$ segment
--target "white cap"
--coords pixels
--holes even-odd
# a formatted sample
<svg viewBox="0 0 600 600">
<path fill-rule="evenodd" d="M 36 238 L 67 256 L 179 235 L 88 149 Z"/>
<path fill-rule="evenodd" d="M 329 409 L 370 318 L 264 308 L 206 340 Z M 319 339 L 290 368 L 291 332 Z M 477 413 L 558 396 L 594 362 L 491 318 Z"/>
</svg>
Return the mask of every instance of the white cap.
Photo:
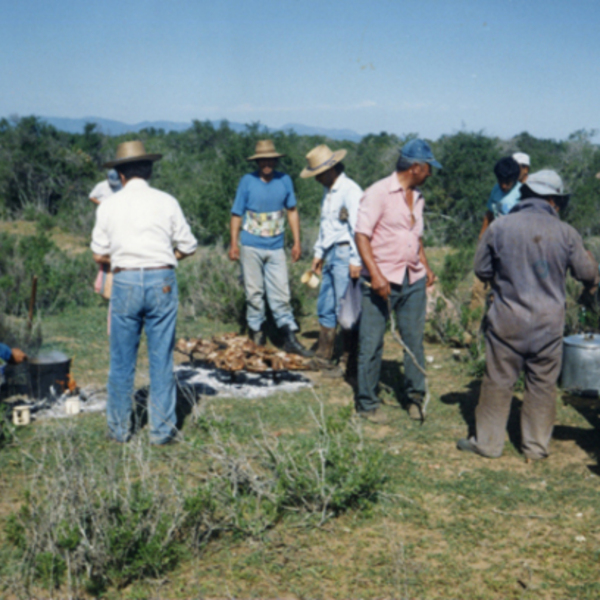
<svg viewBox="0 0 600 600">
<path fill-rule="evenodd" d="M 530 158 L 528 154 L 521 152 L 517 152 L 512 155 L 512 158 L 521 166 L 530 166 Z"/>
<path fill-rule="evenodd" d="M 553 170 L 546 169 L 537 172 L 529 176 L 523 185 L 529 188 L 535 193 L 540 196 L 553 196 L 567 198 L 570 194 L 565 193 L 563 182 L 560 176 Z"/>
</svg>

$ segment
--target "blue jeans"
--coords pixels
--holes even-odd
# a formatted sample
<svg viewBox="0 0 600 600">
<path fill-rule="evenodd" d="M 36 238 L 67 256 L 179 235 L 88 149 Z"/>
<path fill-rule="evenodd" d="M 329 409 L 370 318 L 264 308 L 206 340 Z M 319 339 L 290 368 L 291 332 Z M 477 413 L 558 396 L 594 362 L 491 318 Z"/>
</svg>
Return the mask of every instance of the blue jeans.
<svg viewBox="0 0 600 600">
<path fill-rule="evenodd" d="M 150 378 L 150 393 L 148 402 L 151 443 L 162 444 L 172 439 L 176 432 L 176 388 L 173 370 L 173 355 L 178 304 L 178 294 L 176 277 L 173 269 L 122 271 L 114 275 L 111 304 L 110 368 L 108 382 L 107 422 L 111 437 L 124 443 L 130 436 L 135 371 L 141 332 L 145 328 L 148 346 Z"/>
<path fill-rule="evenodd" d="M 242 245 L 240 249 L 240 260 L 242 268 L 247 305 L 247 321 L 249 328 L 255 331 L 259 331 L 265 319 L 265 304 L 264 299 L 265 293 L 278 329 L 288 325 L 292 331 L 297 331 L 298 327 L 294 319 L 290 302 L 290 293 L 285 253 L 283 249 L 268 250 Z"/>
<path fill-rule="evenodd" d="M 322 273 L 322 281 L 317 304 L 318 319 L 321 326 L 328 328 L 335 328 L 337 324 L 337 318 L 339 314 L 340 306 L 340 302 L 345 293 L 350 281 L 349 266 L 350 245 L 335 245 L 328 249 L 323 258 L 324 262 Z"/>
<path fill-rule="evenodd" d="M 363 285 L 362 309 L 359 332 L 358 385 L 356 400 L 357 411 L 368 411 L 377 408 L 380 402 L 376 392 L 381 370 L 383 349 L 383 340 L 389 315 L 388 303 L 371 289 Z M 426 278 L 421 278 L 410 286 L 407 274 L 402 285 L 391 284 L 390 305 L 395 314 L 397 327 L 403 340 L 413 353 L 420 365 L 424 367 L 424 353 L 423 342 L 426 306 Z M 425 391 L 425 382 L 423 374 L 404 351 L 404 374 L 406 382 L 406 393 L 409 398 L 414 396 L 421 397 Z"/>
</svg>

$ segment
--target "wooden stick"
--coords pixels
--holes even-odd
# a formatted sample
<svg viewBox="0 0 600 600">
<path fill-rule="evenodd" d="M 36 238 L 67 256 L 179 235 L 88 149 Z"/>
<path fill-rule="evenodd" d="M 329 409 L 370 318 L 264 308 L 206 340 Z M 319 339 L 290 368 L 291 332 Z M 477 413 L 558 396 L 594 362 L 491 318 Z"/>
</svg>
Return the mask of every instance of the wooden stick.
<svg viewBox="0 0 600 600">
<path fill-rule="evenodd" d="M 34 310 L 37 291 L 37 275 L 33 275 L 32 282 L 32 288 L 29 307 L 28 323 L 27 327 L 30 334 L 31 333 L 33 320 L 33 316 Z"/>
</svg>

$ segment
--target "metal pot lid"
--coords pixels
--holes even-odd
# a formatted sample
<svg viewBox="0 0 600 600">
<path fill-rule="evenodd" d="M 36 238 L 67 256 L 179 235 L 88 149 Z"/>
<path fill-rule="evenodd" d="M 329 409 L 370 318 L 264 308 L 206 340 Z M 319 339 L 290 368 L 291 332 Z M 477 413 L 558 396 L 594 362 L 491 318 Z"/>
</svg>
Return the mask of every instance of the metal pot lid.
<svg viewBox="0 0 600 600">
<path fill-rule="evenodd" d="M 564 345 L 580 348 L 591 349 L 600 349 L 600 334 L 593 334 L 587 333 L 585 334 L 577 334 L 569 336 L 564 338 Z"/>
<path fill-rule="evenodd" d="M 58 364 L 68 362 L 70 358 L 63 353 L 59 351 L 42 352 L 37 356 L 31 357 L 29 360 L 30 363 L 35 364 Z"/>
</svg>

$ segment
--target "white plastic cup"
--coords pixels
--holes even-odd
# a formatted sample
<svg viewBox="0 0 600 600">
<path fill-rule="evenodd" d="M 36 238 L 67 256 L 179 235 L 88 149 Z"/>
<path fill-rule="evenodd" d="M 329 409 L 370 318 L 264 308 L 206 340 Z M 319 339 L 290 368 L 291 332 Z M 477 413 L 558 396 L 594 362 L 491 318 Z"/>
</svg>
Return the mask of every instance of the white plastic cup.
<svg viewBox="0 0 600 600">
<path fill-rule="evenodd" d="M 68 398 L 65 402 L 65 408 L 66 414 L 71 415 L 77 415 L 80 411 L 80 405 L 79 398 L 75 397 L 76 398 Z"/>
<path fill-rule="evenodd" d="M 31 422 L 31 418 L 30 407 L 26 405 L 21 405 L 13 407 L 13 423 L 20 426 L 27 425 Z"/>
</svg>

